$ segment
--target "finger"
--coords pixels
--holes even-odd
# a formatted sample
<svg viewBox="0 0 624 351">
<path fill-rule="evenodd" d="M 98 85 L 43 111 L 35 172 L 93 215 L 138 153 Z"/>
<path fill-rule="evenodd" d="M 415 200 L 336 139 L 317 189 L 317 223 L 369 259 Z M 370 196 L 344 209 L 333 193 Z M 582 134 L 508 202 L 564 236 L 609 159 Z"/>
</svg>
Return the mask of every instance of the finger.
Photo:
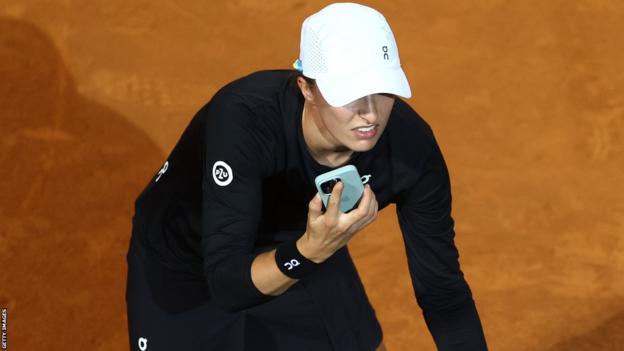
<svg viewBox="0 0 624 351">
<path fill-rule="evenodd" d="M 371 219 L 369 223 L 373 221 L 377 218 L 379 209 L 378 208 L 378 203 L 375 198 L 375 200 L 371 202 L 373 202 L 373 208 L 370 214 L 370 217 Z"/>
<path fill-rule="evenodd" d="M 362 227 L 370 223 L 370 219 L 376 217 L 378 207 L 377 200 L 375 197 L 375 194 L 368 184 L 364 188 L 364 193 L 361 200 L 360 204 L 356 210 L 349 212 L 349 215 L 353 215 L 348 220 L 352 221 L 351 227 L 362 226 Z"/>
<path fill-rule="evenodd" d="M 334 186 L 330 195 L 327 208 L 326 215 L 330 217 L 337 217 L 339 212 L 340 206 L 340 199 L 343 188 L 343 183 L 339 180 Z"/>
<path fill-rule="evenodd" d="M 358 218 L 348 227 L 347 232 L 348 232 L 350 237 L 354 236 L 357 233 L 364 228 L 374 220 L 374 219 L 367 215 Z"/>
<path fill-rule="evenodd" d="M 358 207 L 353 210 L 347 214 L 347 220 L 354 222 L 359 221 L 361 218 L 366 216 L 369 210 L 370 203 L 372 195 L 372 191 L 367 183 L 364 189 L 364 191 Z"/>
<path fill-rule="evenodd" d="M 309 203 L 308 218 L 309 221 L 314 220 L 319 217 L 322 213 L 322 200 L 320 194 L 317 192 L 315 196 L 313 198 Z"/>
<path fill-rule="evenodd" d="M 369 208 L 368 215 L 373 216 L 375 215 L 378 210 L 378 203 L 376 199 L 376 197 L 371 188 L 371 199 Z"/>
<path fill-rule="evenodd" d="M 358 219 L 350 226 L 350 230 L 357 232 L 367 226 L 371 223 L 377 218 L 378 210 L 378 204 L 376 200 L 372 199 L 368 210 L 365 215 Z"/>
</svg>

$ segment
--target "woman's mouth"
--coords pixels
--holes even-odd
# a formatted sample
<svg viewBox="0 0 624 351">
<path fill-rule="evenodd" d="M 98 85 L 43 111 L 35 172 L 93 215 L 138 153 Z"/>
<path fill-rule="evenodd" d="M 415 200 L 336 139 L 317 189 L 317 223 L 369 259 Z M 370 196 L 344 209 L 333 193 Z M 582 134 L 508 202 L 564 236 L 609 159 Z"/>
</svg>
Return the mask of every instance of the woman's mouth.
<svg viewBox="0 0 624 351">
<path fill-rule="evenodd" d="M 357 138 L 363 140 L 369 139 L 374 137 L 377 133 L 378 126 L 376 125 L 370 125 L 372 126 L 368 126 L 355 128 L 353 130 Z"/>
</svg>

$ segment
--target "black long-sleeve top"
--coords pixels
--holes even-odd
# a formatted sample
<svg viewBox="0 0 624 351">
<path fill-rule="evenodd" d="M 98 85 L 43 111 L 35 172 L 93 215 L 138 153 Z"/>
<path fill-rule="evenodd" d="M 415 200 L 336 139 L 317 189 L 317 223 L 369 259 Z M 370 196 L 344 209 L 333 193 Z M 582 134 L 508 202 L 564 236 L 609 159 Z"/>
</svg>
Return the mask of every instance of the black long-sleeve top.
<svg viewBox="0 0 624 351">
<path fill-rule="evenodd" d="M 336 350 L 365 350 L 381 340 L 381 330 L 346 246 L 339 250 L 311 275 L 299 281 L 285 293 L 276 297 L 265 295 L 256 288 L 251 279 L 251 263 L 258 254 L 273 248 L 283 241 L 298 239 L 305 232 L 309 200 L 315 195 L 314 177 L 333 168 L 318 164 L 311 156 L 304 142 L 301 121 L 303 99 L 293 80 L 293 70 L 257 72 L 226 85 L 195 115 L 166 161 L 136 201 L 135 231 L 149 253 L 150 261 L 192 284 L 184 285 L 194 292 L 167 292 L 162 304 L 176 313 L 210 301 L 229 313 L 250 316 L 263 325 L 294 334 L 319 326 L 306 321 L 321 320 Z M 406 250 L 410 274 L 417 302 L 439 350 L 487 350 L 479 317 L 468 285 L 461 271 L 454 239 L 454 222 L 451 215 L 451 192 L 448 171 L 431 128 L 406 102 L 396 98 L 387 126 L 374 148 L 365 152 L 355 152 L 346 164 L 354 164 L 375 193 L 381 209 L 394 202 Z M 295 304 L 294 294 L 307 297 Z"/>
</svg>

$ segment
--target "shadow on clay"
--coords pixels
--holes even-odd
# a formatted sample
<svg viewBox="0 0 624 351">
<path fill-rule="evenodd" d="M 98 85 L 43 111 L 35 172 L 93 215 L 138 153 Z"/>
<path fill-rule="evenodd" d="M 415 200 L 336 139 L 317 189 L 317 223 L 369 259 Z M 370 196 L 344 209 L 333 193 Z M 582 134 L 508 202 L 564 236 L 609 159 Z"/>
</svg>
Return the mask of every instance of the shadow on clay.
<svg viewBox="0 0 624 351">
<path fill-rule="evenodd" d="M 600 325 L 592 330 L 586 333 L 560 342 L 551 348 L 546 351 L 567 351 L 571 350 L 580 351 L 611 350 L 624 350 L 624 311 L 620 311 Z"/>
<path fill-rule="evenodd" d="M 102 350 L 127 348 L 124 292 L 126 276 L 125 256 L 128 245 L 134 200 L 163 161 L 163 156 L 155 143 L 118 113 L 107 107 L 87 99 L 76 91 L 76 85 L 51 38 L 35 26 L 22 20 L 0 17 L 0 111 L 3 135 L 0 139 L 0 163 L 4 165 L 0 185 L 0 267 L 0 301 L 9 309 L 11 349 L 89 349 L 96 344 Z"/>
</svg>

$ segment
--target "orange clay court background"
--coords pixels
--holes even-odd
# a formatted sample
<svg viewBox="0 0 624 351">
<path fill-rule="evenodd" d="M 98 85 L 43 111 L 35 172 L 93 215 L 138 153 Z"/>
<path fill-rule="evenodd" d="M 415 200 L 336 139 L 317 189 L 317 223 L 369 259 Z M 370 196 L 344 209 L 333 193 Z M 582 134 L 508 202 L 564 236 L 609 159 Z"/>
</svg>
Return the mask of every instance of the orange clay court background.
<svg viewBox="0 0 624 351">
<path fill-rule="evenodd" d="M 624 3 L 618 0 L 526 0 L 432 1 L 366 1 L 386 15 L 393 28 L 413 93 L 409 102 L 432 126 L 444 153 L 452 178 L 454 215 L 461 265 L 471 286 L 491 351 L 624 350 Z M 124 350 L 128 347 L 125 305 L 126 255 L 134 198 L 159 167 L 193 114 L 225 83 L 258 69 L 289 68 L 297 54 L 301 20 L 328 3 L 320 1 L 152 1 L 0 0 L 0 165 L 0 304 L 8 309 L 8 350 Z M 348 244 L 384 330 L 384 339 L 389 351 L 436 350 L 411 290 L 404 247 L 392 206 Z"/>
</svg>

